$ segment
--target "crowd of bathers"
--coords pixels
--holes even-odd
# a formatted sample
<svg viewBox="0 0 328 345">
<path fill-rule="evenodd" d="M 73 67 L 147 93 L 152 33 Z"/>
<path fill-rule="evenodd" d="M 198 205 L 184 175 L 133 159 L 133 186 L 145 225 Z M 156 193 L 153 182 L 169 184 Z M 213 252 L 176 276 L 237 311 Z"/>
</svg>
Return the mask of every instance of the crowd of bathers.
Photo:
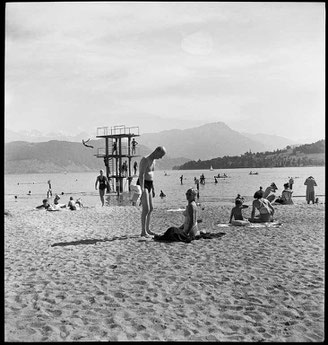
<svg viewBox="0 0 328 345">
<path fill-rule="evenodd" d="M 77 210 L 81 209 L 83 206 L 81 198 L 76 199 L 76 200 L 71 196 L 67 204 L 59 202 L 60 198 L 58 194 L 55 195 L 52 205 L 51 203 L 50 203 L 48 198 L 43 199 L 42 204 L 36 207 L 36 209 L 44 209 L 48 211 L 58 211 L 62 209 Z"/>
</svg>

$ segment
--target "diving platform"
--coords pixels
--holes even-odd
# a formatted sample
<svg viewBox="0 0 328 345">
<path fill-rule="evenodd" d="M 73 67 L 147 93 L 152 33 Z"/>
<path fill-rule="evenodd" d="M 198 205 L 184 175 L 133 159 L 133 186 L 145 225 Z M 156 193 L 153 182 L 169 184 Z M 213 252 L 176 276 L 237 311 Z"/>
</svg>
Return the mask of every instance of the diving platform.
<svg viewBox="0 0 328 345">
<path fill-rule="evenodd" d="M 137 162 L 135 158 L 140 157 L 139 152 L 138 143 L 135 138 L 139 136 L 139 127 L 136 126 L 132 127 L 126 127 L 124 124 L 111 127 L 98 127 L 96 137 L 105 139 L 105 147 L 101 148 L 99 147 L 95 156 L 103 159 L 106 169 L 106 175 L 110 182 L 111 191 L 119 194 L 127 190 L 127 183 L 129 188 L 133 176 L 135 176 L 136 172 L 134 166 Z M 134 174 L 132 174 L 132 169 L 134 170 Z M 132 160 L 134 160 L 133 165 Z"/>
</svg>

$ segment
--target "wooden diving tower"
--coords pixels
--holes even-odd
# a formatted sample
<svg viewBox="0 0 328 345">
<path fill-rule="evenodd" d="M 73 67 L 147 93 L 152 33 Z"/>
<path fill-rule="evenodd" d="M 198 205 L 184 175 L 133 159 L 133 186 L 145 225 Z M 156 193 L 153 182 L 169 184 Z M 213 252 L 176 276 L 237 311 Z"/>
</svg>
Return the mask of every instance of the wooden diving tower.
<svg viewBox="0 0 328 345">
<path fill-rule="evenodd" d="M 131 168 L 133 170 L 132 159 L 136 157 L 140 157 L 137 145 L 134 145 L 135 137 L 139 136 L 139 127 L 126 127 L 124 124 L 111 127 L 98 127 L 96 138 L 105 138 L 105 147 L 97 150 L 96 158 L 103 158 L 106 169 L 106 175 L 109 181 L 111 191 L 119 194 L 125 191 L 129 191 L 129 187 L 133 176 L 132 177 Z M 126 165 L 126 170 L 121 168 Z"/>
</svg>

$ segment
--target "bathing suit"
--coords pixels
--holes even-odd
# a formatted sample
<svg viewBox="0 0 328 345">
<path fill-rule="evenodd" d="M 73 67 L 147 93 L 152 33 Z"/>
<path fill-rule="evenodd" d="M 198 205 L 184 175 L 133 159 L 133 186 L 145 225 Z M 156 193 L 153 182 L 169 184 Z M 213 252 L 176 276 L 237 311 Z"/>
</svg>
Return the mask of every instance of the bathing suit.
<svg viewBox="0 0 328 345">
<path fill-rule="evenodd" d="M 99 175 L 98 179 L 99 183 L 99 189 L 102 190 L 106 189 L 107 185 L 107 182 L 105 177 L 103 175 L 101 180 L 100 176 Z"/>
<path fill-rule="evenodd" d="M 149 192 L 150 193 L 152 191 L 153 187 L 153 181 L 148 180 L 144 180 L 144 188 L 146 188 Z M 136 184 L 139 185 L 140 185 L 139 179 L 138 179 Z"/>
</svg>

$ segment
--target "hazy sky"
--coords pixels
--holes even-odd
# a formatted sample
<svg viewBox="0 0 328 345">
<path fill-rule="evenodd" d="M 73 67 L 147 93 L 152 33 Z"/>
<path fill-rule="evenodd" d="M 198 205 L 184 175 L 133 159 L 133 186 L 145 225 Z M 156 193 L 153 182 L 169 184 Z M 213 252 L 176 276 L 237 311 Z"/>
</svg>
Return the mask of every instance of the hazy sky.
<svg viewBox="0 0 328 345">
<path fill-rule="evenodd" d="M 325 138 L 325 2 L 301 3 L 173 2 L 142 2 L 20 3 L 6 3 L 5 70 L 5 127 L 15 131 L 36 129 L 45 133 L 52 131 L 73 134 L 86 131 L 95 137 L 97 127 L 118 125 L 139 126 L 140 134 L 175 128 L 183 129 L 221 120 L 234 130 L 255 133 L 277 134 L 295 140 L 304 139 L 313 141 Z"/>
</svg>

